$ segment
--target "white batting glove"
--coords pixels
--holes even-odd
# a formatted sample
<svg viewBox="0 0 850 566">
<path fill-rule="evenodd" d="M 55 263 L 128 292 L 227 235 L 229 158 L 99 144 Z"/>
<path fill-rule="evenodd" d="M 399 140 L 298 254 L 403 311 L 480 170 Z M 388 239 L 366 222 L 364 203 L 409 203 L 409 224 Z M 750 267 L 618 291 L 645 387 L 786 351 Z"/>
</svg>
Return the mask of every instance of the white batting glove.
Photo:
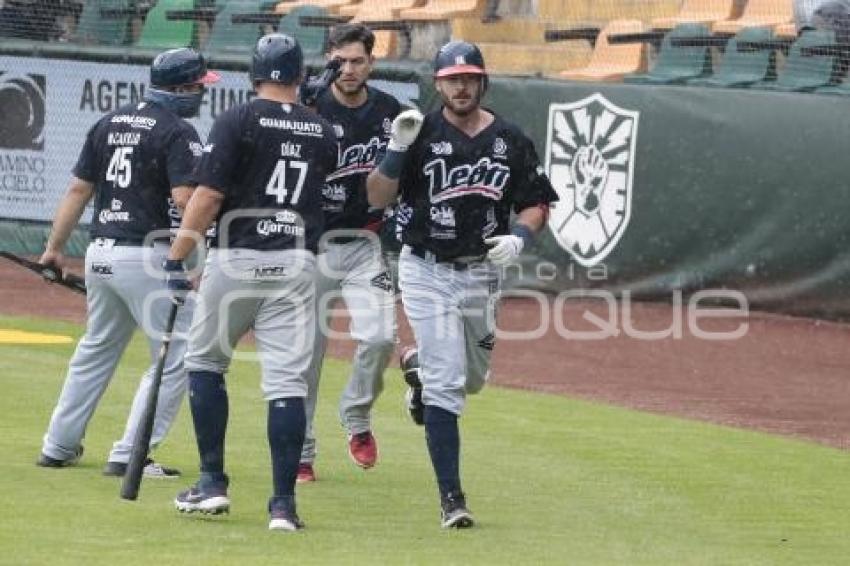
<svg viewBox="0 0 850 566">
<path fill-rule="evenodd" d="M 484 240 L 485 244 L 493 246 L 487 253 L 487 259 L 498 265 L 503 265 L 509 263 L 514 259 L 519 256 L 524 246 L 524 242 L 521 237 L 514 235 L 504 235 L 491 237 Z"/>
<path fill-rule="evenodd" d="M 392 123 L 391 130 L 391 138 L 388 144 L 388 150 L 402 152 L 407 150 L 409 146 L 415 141 L 421 128 L 424 117 L 420 111 L 416 109 L 409 109 L 398 114 Z"/>
</svg>

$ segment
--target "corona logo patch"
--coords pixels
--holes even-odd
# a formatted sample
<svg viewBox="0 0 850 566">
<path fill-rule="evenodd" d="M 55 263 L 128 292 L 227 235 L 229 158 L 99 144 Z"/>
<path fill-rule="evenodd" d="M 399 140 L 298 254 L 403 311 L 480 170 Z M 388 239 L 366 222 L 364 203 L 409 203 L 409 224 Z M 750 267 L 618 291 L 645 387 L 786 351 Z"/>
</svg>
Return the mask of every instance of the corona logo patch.
<svg viewBox="0 0 850 566">
<path fill-rule="evenodd" d="M 549 226 L 560 246 L 580 264 L 587 267 L 597 264 L 610 254 L 624 234 L 630 220 L 633 185 L 633 179 L 639 112 L 620 108 L 609 101 L 602 95 L 598 93 L 574 103 L 550 105 L 546 151 L 546 171 L 560 199 L 551 209 Z"/>
</svg>

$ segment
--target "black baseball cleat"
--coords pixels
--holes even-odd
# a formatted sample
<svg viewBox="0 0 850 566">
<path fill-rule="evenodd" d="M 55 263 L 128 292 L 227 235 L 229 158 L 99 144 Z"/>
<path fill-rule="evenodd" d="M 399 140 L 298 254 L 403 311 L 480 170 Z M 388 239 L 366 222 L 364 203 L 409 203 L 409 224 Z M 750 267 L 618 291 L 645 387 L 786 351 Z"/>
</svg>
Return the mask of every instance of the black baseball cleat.
<svg viewBox="0 0 850 566">
<path fill-rule="evenodd" d="M 285 496 L 283 497 L 272 497 L 269 502 L 269 513 L 270 515 L 269 530 L 294 531 L 302 529 L 306 526 L 297 515 L 294 496 Z"/>
<path fill-rule="evenodd" d="M 42 452 L 36 462 L 37 466 L 49 468 L 62 468 L 76 465 L 81 458 L 84 452 L 85 451 L 82 445 L 77 448 L 74 456 L 68 459 L 62 460 L 53 458 L 43 453 Z"/>
<path fill-rule="evenodd" d="M 450 493 L 441 498 L 441 526 L 444 528 L 455 528 L 459 529 L 466 528 L 470 528 L 474 526 L 474 518 L 466 505 L 464 493 L 458 491 Z"/>
<path fill-rule="evenodd" d="M 176 497 L 174 501 L 176 509 L 181 512 L 192 513 L 197 511 L 204 514 L 209 514 L 216 515 L 224 513 L 229 513 L 230 505 L 230 501 L 227 495 L 227 482 L 218 483 L 204 482 L 200 481 L 188 489 L 179 493 Z"/>
<path fill-rule="evenodd" d="M 174 479 L 181 477 L 181 472 L 177 469 L 166 467 L 156 462 L 152 458 L 146 459 L 143 471 L 143 476 L 147 478 L 162 479 Z M 123 462 L 108 461 L 103 470 L 103 476 L 122 477 L 126 474 L 128 464 Z"/>
<path fill-rule="evenodd" d="M 401 352 L 400 361 L 400 365 L 405 382 L 408 384 L 409 388 L 405 395 L 408 411 L 415 424 L 422 426 L 424 423 L 424 406 L 422 398 L 422 385 L 419 376 L 419 372 L 418 351 L 412 347 L 407 347 Z"/>
</svg>

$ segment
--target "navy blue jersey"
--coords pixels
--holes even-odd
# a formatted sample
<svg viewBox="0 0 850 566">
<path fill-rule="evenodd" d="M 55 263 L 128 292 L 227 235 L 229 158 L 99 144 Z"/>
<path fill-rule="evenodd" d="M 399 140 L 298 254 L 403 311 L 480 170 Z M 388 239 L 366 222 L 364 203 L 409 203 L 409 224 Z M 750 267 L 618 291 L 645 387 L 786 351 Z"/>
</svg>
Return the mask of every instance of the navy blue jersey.
<svg viewBox="0 0 850 566">
<path fill-rule="evenodd" d="M 368 204 L 365 186 L 366 177 L 374 169 L 378 155 L 385 149 L 389 139 L 392 120 L 402 111 L 399 102 L 392 96 L 374 88 L 368 88 L 368 97 L 366 102 L 358 108 L 350 108 L 339 103 L 329 88 L 317 100 L 316 111 L 334 126 L 340 146 L 335 170 L 329 176 L 323 192 L 323 205 L 326 221 L 326 229 L 357 229 L 369 226 L 377 227 L 382 218 L 383 210 L 372 208 Z"/>
<path fill-rule="evenodd" d="M 225 196 L 218 220 L 219 247 L 277 250 L 305 247 L 315 252 L 319 236 L 323 230 L 322 191 L 326 176 L 336 167 L 337 142 L 332 126 L 322 118 L 301 106 L 257 98 L 232 108 L 216 119 L 198 169 L 197 183 L 222 192 Z"/>
<path fill-rule="evenodd" d="M 465 256 L 483 256 L 489 248 L 483 240 L 489 236 L 508 234 L 511 209 L 517 212 L 529 207 L 554 202 L 558 198 L 546 175 L 531 141 L 520 129 L 497 116 L 489 126 L 471 138 L 451 124 L 443 116 L 440 109 L 426 115 L 419 135 L 408 151 L 400 182 L 401 200 L 394 214 L 404 244 L 425 249 L 441 257 L 449 259 Z"/>
<path fill-rule="evenodd" d="M 162 106 L 154 103 L 141 102 L 122 107 L 100 119 L 89 131 L 83 148 L 73 171 L 75 176 L 94 185 L 94 212 L 90 229 L 91 236 L 112 238 L 128 242 L 142 243 L 149 231 L 170 228 L 169 201 L 172 187 L 194 185 L 192 173 L 202 150 L 197 132 L 190 124 Z"/>
</svg>

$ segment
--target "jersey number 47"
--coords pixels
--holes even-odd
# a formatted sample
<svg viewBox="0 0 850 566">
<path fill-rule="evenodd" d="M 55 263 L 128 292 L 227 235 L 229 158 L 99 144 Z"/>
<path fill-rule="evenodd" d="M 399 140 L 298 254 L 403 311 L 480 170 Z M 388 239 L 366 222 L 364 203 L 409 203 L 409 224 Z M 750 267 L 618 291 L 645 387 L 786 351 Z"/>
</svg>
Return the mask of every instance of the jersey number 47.
<svg viewBox="0 0 850 566">
<path fill-rule="evenodd" d="M 308 167 L 308 162 L 297 160 L 290 160 L 280 159 L 277 163 L 273 173 L 266 187 L 266 194 L 275 196 L 277 204 L 283 204 L 288 203 L 292 205 L 297 204 L 307 175 Z M 297 179 L 293 180 L 293 175 L 287 175 L 288 171 L 293 171 L 297 172 Z"/>
</svg>

